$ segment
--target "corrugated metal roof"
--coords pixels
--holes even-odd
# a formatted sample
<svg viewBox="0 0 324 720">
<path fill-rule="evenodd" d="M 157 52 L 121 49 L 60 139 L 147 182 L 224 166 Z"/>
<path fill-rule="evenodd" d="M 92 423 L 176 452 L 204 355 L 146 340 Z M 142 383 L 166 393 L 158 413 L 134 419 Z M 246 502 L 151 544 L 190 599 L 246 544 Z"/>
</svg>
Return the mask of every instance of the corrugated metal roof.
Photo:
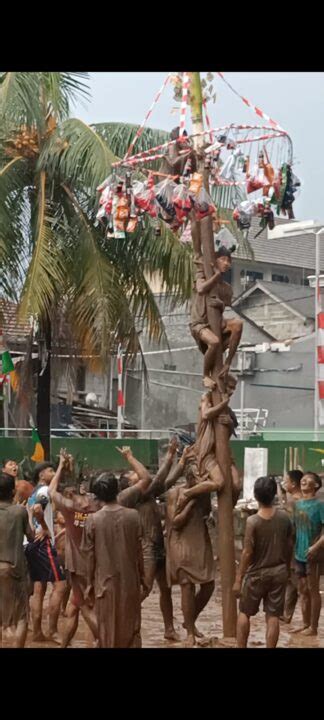
<svg viewBox="0 0 324 720">
<path fill-rule="evenodd" d="M 253 218 L 251 227 L 249 231 L 248 240 L 254 253 L 254 261 L 259 262 L 302 268 L 309 270 L 315 270 L 315 237 L 311 234 L 295 235 L 284 236 L 281 238 L 269 239 L 267 229 L 263 230 L 257 238 L 254 237 L 260 229 L 260 218 Z M 244 259 L 250 259 L 242 247 L 232 256 Z M 321 251 L 320 253 L 321 271 L 324 271 L 324 239 L 320 244 Z M 275 218 L 275 222 L 276 226 L 288 223 L 291 224 L 293 221 L 283 218 Z"/>
</svg>

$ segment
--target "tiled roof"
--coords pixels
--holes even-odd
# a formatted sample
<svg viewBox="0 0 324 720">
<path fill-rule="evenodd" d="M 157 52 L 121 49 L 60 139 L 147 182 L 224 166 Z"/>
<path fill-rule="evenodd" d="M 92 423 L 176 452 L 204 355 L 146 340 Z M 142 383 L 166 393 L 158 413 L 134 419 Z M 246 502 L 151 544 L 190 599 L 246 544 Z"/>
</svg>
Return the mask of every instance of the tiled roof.
<svg viewBox="0 0 324 720">
<path fill-rule="evenodd" d="M 275 264 L 314 270 L 315 266 L 315 239 L 312 234 L 294 235 L 285 236 L 281 238 L 269 239 L 267 229 L 262 231 L 256 239 L 255 236 L 260 229 L 260 218 L 253 218 L 251 227 L 249 231 L 248 240 L 254 253 L 254 261 Z M 320 243 L 321 252 L 320 253 L 321 271 L 324 272 L 324 238 Z M 249 259 L 242 246 L 234 256 L 244 259 Z M 284 218 L 275 218 L 275 222 L 276 226 L 294 222 Z"/>
<path fill-rule="evenodd" d="M 281 301 L 285 302 L 298 312 L 305 318 L 315 318 L 315 300 L 314 289 L 309 287 L 290 283 L 269 282 L 257 280 L 248 290 L 246 290 L 235 300 L 234 307 L 237 302 L 238 309 L 251 288 L 259 288 L 267 293 L 269 292 Z"/>
<path fill-rule="evenodd" d="M 26 340 L 30 333 L 30 327 L 28 322 L 20 323 L 17 318 L 18 306 L 14 303 L 0 299 L 0 327 L 2 328 L 5 340 L 9 342 L 21 342 Z"/>
</svg>

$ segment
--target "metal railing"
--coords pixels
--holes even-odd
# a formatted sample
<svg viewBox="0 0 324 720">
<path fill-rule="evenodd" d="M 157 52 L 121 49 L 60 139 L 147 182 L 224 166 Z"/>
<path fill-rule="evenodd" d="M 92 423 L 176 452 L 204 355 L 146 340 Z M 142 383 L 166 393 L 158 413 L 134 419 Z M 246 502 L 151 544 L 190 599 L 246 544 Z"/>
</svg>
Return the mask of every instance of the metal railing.
<svg viewBox="0 0 324 720">
<path fill-rule="evenodd" d="M 117 439 L 117 428 L 108 429 L 104 428 L 51 428 L 51 438 L 72 436 L 77 437 L 79 436 L 96 435 L 101 438 L 112 439 Z M 144 428 L 131 430 L 126 429 L 121 431 L 121 437 L 124 438 L 135 436 L 141 439 L 151 439 L 170 438 L 174 433 L 174 431 L 169 429 L 162 429 Z M 31 428 L 0 428 L 0 436 L 4 437 L 6 432 L 6 437 L 16 437 L 18 433 L 26 437 L 31 436 Z"/>
</svg>

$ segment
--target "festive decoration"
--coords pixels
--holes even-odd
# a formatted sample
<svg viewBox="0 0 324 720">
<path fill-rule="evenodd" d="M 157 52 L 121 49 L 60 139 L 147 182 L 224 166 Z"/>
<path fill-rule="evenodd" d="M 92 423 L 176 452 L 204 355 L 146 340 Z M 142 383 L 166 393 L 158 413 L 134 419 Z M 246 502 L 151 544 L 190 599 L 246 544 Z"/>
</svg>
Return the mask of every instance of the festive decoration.
<svg viewBox="0 0 324 720">
<path fill-rule="evenodd" d="M 272 119 L 263 111 L 259 108 L 253 104 L 246 98 L 240 95 L 233 87 L 225 78 L 222 72 L 216 72 L 222 79 L 225 83 L 232 91 L 235 94 L 243 101 L 245 105 L 246 105 L 255 112 L 255 114 L 264 119 L 269 123 L 272 127 L 284 132 L 278 123 Z"/>
<path fill-rule="evenodd" d="M 14 371 L 14 365 L 9 351 L 7 350 L 6 350 L 2 352 L 1 361 L 2 359 L 2 372 L 5 374 L 9 373 L 13 371 Z"/>
<path fill-rule="evenodd" d="M 203 89 L 203 106 L 208 130 L 188 136 L 185 130 L 186 109 L 190 96 L 190 74 L 185 72 L 166 78 L 123 160 L 113 164 L 114 172 L 97 187 L 100 194 L 97 220 L 107 224 L 107 237 L 124 238 L 137 229 L 143 215 L 147 215 L 152 219 L 155 234 L 161 234 L 158 218 L 176 232 L 181 229 L 191 213 L 198 221 L 210 214 L 216 217 L 217 207 L 204 187 L 202 174 L 194 171 L 190 157 L 181 165 L 181 155 L 188 154 L 194 137 L 205 135 L 212 144 L 204 147 L 205 159 L 205 169 L 209 171 L 209 182 L 216 187 L 228 186 L 233 188 L 231 195 L 233 218 L 241 230 L 249 231 L 253 215 L 260 217 L 260 231 L 265 227 L 274 228 L 274 206 L 277 213 L 294 217 L 293 204 L 300 182 L 292 172 L 292 142 L 286 131 L 275 121 L 243 97 L 239 96 L 268 125 L 234 124 L 212 128 L 207 109 L 207 97 L 210 90 L 205 82 Z M 179 133 L 177 138 L 144 151 L 131 155 L 134 145 L 169 78 L 175 84 L 177 97 L 181 101 Z M 147 181 L 133 180 L 132 173 L 136 166 L 149 166 L 152 161 L 165 158 L 170 151 L 173 160 L 169 162 L 170 168 L 176 167 L 179 174 L 172 176 L 161 173 L 165 179 L 155 181 L 159 173 L 150 171 Z M 229 85 L 222 73 L 217 74 Z M 183 149 L 178 145 L 185 142 Z"/>
<path fill-rule="evenodd" d="M 35 444 L 33 455 L 31 456 L 31 460 L 38 463 L 44 461 L 45 456 L 44 449 L 40 440 L 38 432 L 36 428 L 32 428 L 32 439 Z"/>
</svg>

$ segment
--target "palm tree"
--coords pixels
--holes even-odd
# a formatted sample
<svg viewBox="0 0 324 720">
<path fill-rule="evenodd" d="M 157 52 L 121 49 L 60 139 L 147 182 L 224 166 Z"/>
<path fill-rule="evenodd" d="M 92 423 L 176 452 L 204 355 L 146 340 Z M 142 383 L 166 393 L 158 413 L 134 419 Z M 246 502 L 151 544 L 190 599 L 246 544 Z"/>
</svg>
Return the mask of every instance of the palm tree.
<svg viewBox="0 0 324 720">
<path fill-rule="evenodd" d="M 77 346 L 88 355 L 99 355 L 104 367 L 115 343 L 122 342 L 127 353 L 133 355 L 140 350 L 138 334 L 138 317 L 143 317 L 150 339 L 167 342 L 162 319 L 148 281 L 149 275 L 160 272 L 165 288 L 172 296 L 174 303 L 188 299 L 191 291 L 191 254 L 165 226 L 156 237 L 150 218 L 146 218 L 144 228 L 122 240 L 107 240 L 102 226 L 96 221 L 96 187 L 110 173 L 112 162 L 123 156 L 138 126 L 110 124 L 88 126 L 80 120 L 69 116 L 71 104 L 78 96 L 88 97 L 87 73 L 2 72 L 0 76 L 0 264 L 1 268 L 0 289 L 2 296 L 19 302 L 21 318 L 33 318 L 49 351 L 52 337 L 51 328 L 57 317 L 63 314 Z M 167 132 L 149 129 L 144 131 L 136 146 L 139 151 L 167 140 Z M 50 365 L 48 361 L 46 372 L 39 379 L 39 394 L 44 402 L 42 417 L 44 422 L 45 405 L 49 406 Z M 43 441 L 49 433 L 49 420 L 47 416 Z M 39 429 L 42 436 L 41 422 L 38 416 Z"/>
</svg>

